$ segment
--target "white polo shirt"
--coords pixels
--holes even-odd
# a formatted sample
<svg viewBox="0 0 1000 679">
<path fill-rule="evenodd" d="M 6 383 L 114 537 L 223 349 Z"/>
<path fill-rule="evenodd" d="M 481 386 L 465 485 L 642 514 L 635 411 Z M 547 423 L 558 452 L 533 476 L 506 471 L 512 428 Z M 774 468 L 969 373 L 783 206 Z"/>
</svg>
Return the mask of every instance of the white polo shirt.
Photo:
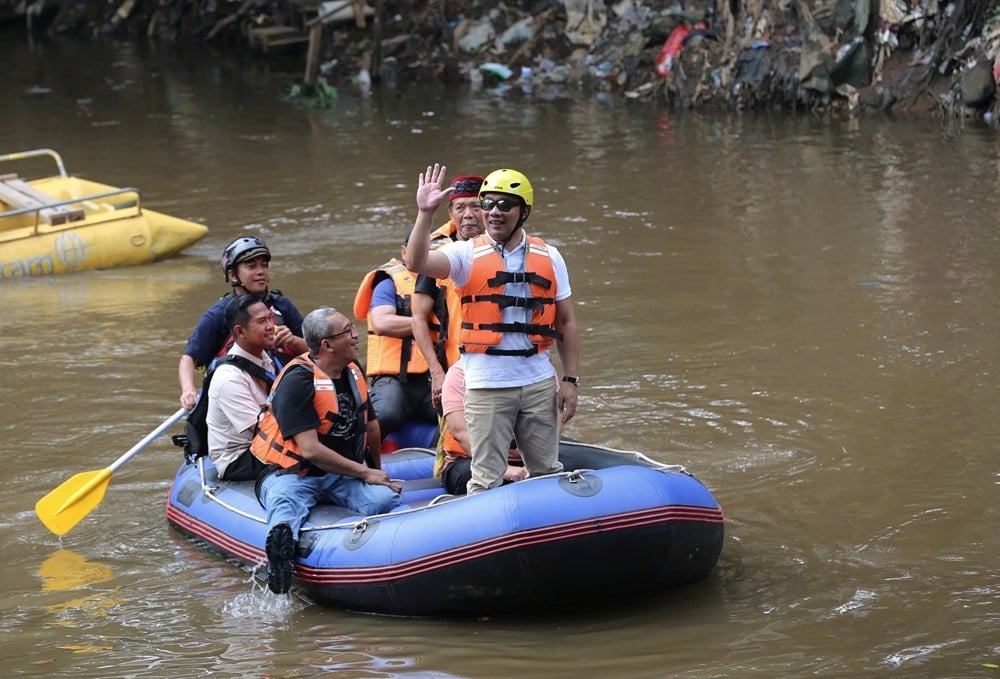
<svg viewBox="0 0 1000 679">
<path fill-rule="evenodd" d="M 224 475 L 226 468 L 242 454 L 250 445 L 260 411 L 266 401 L 268 394 L 261 383 L 239 367 L 231 364 L 222 364 L 216 369 L 209 388 L 209 403 L 206 417 L 208 432 L 209 454 L 220 476 Z M 242 357 L 260 366 L 267 372 L 274 373 L 274 365 L 272 359 L 265 352 L 263 361 L 234 344 L 228 354 Z"/>
<path fill-rule="evenodd" d="M 463 355 L 466 387 L 470 389 L 518 387 L 533 384 L 556 375 L 547 350 L 531 356 L 501 356 L 482 353 L 467 353 Z M 471 274 L 473 258 L 473 240 L 451 242 L 439 250 L 448 257 L 450 264 L 450 277 L 457 287 L 466 284 Z M 556 279 L 556 301 L 563 301 L 572 295 L 566 264 L 562 256 L 554 246 L 546 244 L 551 258 Z M 524 272 L 527 247 L 527 235 L 522 227 L 520 244 L 511 251 L 506 251 L 486 234 L 500 253 L 507 272 Z M 497 349 L 530 349 L 533 345 L 524 333 L 505 333 Z M 510 307 L 503 310 L 504 323 L 530 322 L 531 310 L 517 307 Z M 526 297 L 530 296 L 530 284 L 526 283 L 509 283 L 505 285 L 505 294 Z"/>
</svg>

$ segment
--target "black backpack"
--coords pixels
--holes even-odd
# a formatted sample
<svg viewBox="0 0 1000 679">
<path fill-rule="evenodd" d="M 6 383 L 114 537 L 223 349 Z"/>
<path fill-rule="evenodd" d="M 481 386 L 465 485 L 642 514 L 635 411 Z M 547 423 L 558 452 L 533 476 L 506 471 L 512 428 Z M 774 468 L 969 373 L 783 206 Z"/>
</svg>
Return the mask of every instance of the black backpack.
<svg viewBox="0 0 1000 679">
<path fill-rule="evenodd" d="M 208 455 L 209 450 L 207 426 L 208 396 L 211 380 L 219 366 L 228 363 L 235 365 L 249 374 L 262 380 L 269 392 L 272 387 L 275 377 L 267 372 L 261 367 L 241 356 L 227 355 L 216 360 L 204 378 L 199 398 L 187 417 L 185 427 L 185 434 L 172 436 L 172 441 L 175 445 L 184 449 L 184 455 L 187 462 L 192 463 L 201 457 Z"/>
</svg>

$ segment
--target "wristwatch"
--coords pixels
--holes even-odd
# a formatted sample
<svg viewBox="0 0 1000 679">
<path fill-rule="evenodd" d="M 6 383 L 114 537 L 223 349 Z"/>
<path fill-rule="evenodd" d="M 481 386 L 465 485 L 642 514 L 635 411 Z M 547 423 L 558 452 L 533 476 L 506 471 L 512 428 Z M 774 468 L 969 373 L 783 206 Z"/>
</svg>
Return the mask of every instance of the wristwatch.
<svg viewBox="0 0 1000 679">
<path fill-rule="evenodd" d="M 562 379 L 563 382 L 568 382 L 573 384 L 579 386 L 580 380 L 579 376 L 563 376 Z"/>
</svg>

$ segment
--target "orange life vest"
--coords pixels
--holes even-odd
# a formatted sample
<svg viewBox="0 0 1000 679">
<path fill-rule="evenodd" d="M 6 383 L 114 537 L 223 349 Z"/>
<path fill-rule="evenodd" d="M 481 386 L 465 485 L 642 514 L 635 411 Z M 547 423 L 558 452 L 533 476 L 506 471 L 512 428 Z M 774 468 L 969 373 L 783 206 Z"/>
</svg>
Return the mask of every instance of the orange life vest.
<svg viewBox="0 0 1000 679">
<path fill-rule="evenodd" d="M 454 241 L 457 237 L 457 225 L 451 220 L 436 229 L 429 234 L 430 249 L 434 249 L 444 244 L 449 240 Z"/>
<path fill-rule="evenodd" d="M 251 452 L 265 464 L 274 464 L 304 475 L 317 468 L 302 457 L 300 448 L 292 438 L 285 440 L 273 412 L 272 396 L 283 378 L 294 366 L 304 365 L 310 367 L 313 373 L 314 397 L 313 404 L 320 421 L 317 433 L 321 436 L 330 432 L 334 424 L 342 422 L 343 418 L 338 416 L 339 405 L 334 381 L 305 353 L 295 358 L 286 365 L 275 381 L 258 423 L 257 432 L 251 444 Z M 354 426 L 359 426 L 362 432 L 360 436 L 361 445 L 357 446 L 353 455 L 344 455 L 359 462 L 364 462 L 364 433 L 367 423 L 367 408 L 368 394 L 366 382 L 359 366 L 353 362 L 348 366 L 349 380 L 356 408 L 353 416 L 361 420 Z"/>
<path fill-rule="evenodd" d="M 555 340 L 561 339 L 562 335 L 555 327 L 556 316 L 555 297 L 557 293 L 554 267 L 545 242 L 536 237 L 527 236 L 524 272 L 506 272 L 504 266 L 504 261 L 491 240 L 484 234 L 473 240 L 473 261 L 469 279 L 460 289 L 462 309 L 461 351 L 499 355 L 531 355 L 549 348 Z M 526 333 L 535 347 L 529 350 L 502 350 L 494 348 L 501 341 L 503 334 L 510 332 Z M 511 306 L 531 309 L 531 318 L 529 323 L 507 323 L 503 321 L 503 310 Z M 530 297 L 521 297 L 504 293 L 506 283 L 529 283 Z"/>
<path fill-rule="evenodd" d="M 446 452 L 452 455 L 462 457 L 468 457 L 468 455 L 464 450 L 452 433 L 450 428 L 444 420 L 441 425 L 442 449 Z"/>
<path fill-rule="evenodd" d="M 391 278 L 396 288 L 396 315 L 411 317 L 410 300 L 416 281 L 416 275 L 408 271 L 401 261 L 394 258 L 374 271 L 368 273 L 362 281 L 355 298 L 353 311 L 357 320 L 366 320 L 368 329 L 366 371 L 368 375 L 393 375 L 403 379 L 409 374 L 417 374 L 429 372 L 429 367 L 421 352 L 415 349 L 413 337 L 400 338 L 374 334 L 369 313 L 372 295 L 375 288 L 384 278 Z"/>
</svg>

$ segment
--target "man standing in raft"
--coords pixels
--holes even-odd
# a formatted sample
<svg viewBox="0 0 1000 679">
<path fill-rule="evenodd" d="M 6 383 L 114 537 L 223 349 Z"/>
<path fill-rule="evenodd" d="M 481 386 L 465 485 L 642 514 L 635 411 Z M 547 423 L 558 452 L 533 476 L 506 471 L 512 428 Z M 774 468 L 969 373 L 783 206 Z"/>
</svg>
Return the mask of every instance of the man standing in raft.
<svg viewBox="0 0 1000 679">
<path fill-rule="evenodd" d="M 485 220 L 485 233 L 472 240 L 451 243 L 431 252 L 427 243 L 435 212 L 453 189 L 442 187 L 447 168 L 436 164 L 419 175 L 416 196 L 418 212 L 405 255 L 408 270 L 438 278 L 451 278 L 462 297 L 462 328 L 460 339 L 467 388 L 465 412 L 472 452 L 472 463 L 469 495 L 502 485 L 511 438 L 516 438 L 528 472 L 532 476 L 562 471 L 558 456 L 559 424 L 568 422 L 575 414 L 578 397 L 578 337 L 566 264 L 557 249 L 538 238 L 528 235 L 523 227 L 533 209 L 533 188 L 525 175 L 513 169 L 495 170 L 484 179 L 479 195 Z M 549 348 L 556 343 L 564 373 L 557 392 L 555 370 L 549 359 Z"/>
</svg>

